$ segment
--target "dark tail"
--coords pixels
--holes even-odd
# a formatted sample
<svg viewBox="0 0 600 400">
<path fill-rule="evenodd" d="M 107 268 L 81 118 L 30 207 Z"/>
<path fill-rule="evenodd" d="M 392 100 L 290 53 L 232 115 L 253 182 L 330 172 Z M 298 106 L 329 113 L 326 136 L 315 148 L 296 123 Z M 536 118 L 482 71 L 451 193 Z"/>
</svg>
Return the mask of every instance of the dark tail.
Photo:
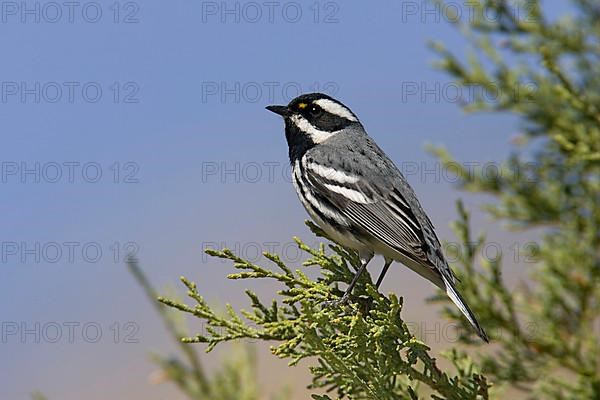
<svg viewBox="0 0 600 400">
<path fill-rule="evenodd" d="M 476 331 L 479 337 L 487 343 L 489 343 L 489 340 L 485 332 L 480 325 L 477 320 L 473 313 L 468 306 L 465 301 L 456 289 L 453 282 L 442 274 L 442 278 L 445 286 L 446 292 L 449 297 L 467 319 Z"/>
</svg>

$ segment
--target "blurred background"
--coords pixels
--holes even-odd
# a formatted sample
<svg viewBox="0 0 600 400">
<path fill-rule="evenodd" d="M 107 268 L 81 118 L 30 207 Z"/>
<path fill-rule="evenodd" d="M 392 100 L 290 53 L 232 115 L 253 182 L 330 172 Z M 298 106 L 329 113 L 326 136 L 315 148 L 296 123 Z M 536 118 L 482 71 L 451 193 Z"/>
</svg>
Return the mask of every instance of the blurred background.
<svg viewBox="0 0 600 400">
<path fill-rule="evenodd" d="M 195 280 L 210 303 L 248 306 L 242 294 L 247 282 L 227 281 L 232 265 L 206 257 L 202 249 L 227 247 L 255 262 L 263 250 L 277 252 L 290 265 L 299 265 L 303 259 L 291 238 L 298 235 L 311 245 L 318 243 L 302 222 L 307 218 L 291 185 L 282 120 L 263 109 L 266 105 L 286 103 L 300 93 L 321 91 L 340 99 L 359 116 L 370 134 L 406 174 L 443 239 L 453 240 L 448 223 L 456 217 L 454 203 L 460 194 L 451 187 L 456 177 L 425 151 L 426 143 L 446 146 L 458 159 L 480 167 L 504 159 L 520 129 L 515 117 L 501 114 L 466 116 L 458 101 L 469 93 L 458 93 L 449 76 L 433 67 L 435 57 L 427 46 L 428 40 L 442 40 L 448 48 L 461 52 L 465 41 L 431 3 L 399 1 L 363 2 L 207 2 L 146 0 L 129 2 L 2 2 L 0 29 L 1 79 L 0 212 L 2 216 L 0 280 L 0 399 L 26 399 L 37 389 L 52 399 L 176 399 L 184 397 L 170 384 L 160 384 L 148 352 L 167 354 L 177 351 L 156 313 L 125 266 L 126 255 L 132 252 L 155 287 L 184 295 L 177 280 L 181 274 Z M 425 305 L 424 299 L 434 293 L 434 287 L 400 265 L 393 266 L 382 287 L 405 297 L 404 319 L 435 335 L 428 340 L 436 350 L 449 346 L 451 339 L 439 334 L 437 307 Z M 499 231 L 481 214 L 475 213 L 472 226 L 488 232 L 489 252 L 503 252 L 509 281 L 518 279 L 530 236 Z M 305 367 L 289 369 L 260 346 L 257 351 L 259 377 L 267 392 L 288 384 L 297 398 L 307 398 L 303 388 L 311 381 Z M 204 358 L 208 370 L 220 364 L 222 349 Z M 544 9 L 552 16 L 565 12 L 559 2 L 545 2 Z M 253 281 L 257 293 L 270 296 L 278 288 Z M 190 333 L 203 331 L 198 321 L 189 321 Z M 466 204 L 473 209 L 482 199 L 466 196 Z M 373 264 L 372 275 L 382 266 Z"/>
</svg>

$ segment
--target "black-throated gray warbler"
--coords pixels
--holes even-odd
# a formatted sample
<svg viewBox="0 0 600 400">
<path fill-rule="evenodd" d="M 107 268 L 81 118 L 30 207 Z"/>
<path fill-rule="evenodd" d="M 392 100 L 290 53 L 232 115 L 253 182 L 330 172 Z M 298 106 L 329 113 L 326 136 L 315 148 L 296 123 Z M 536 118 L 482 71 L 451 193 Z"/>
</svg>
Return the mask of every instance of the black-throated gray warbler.
<svg viewBox="0 0 600 400">
<path fill-rule="evenodd" d="M 284 117 L 293 182 L 301 202 L 312 218 L 333 240 L 345 247 L 358 251 L 363 263 L 341 299 L 333 304 L 342 304 L 348 301 L 351 291 L 374 254 L 382 254 L 385 259 L 385 264 L 376 284 L 378 288 L 392 261 L 399 261 L 444 290 L 469 321 L 481 338 L 487 342 L 488 338 L 455 286 L 455 278 L 444 256 L 432 223 L 421 206 L 413 190 L 395 165 L 368 135 L 355 114 L 340 102 L 324 94 L 313 93 L 298 96 L 286 106 L 269 106 L 265 108 Z"/>
</svg>

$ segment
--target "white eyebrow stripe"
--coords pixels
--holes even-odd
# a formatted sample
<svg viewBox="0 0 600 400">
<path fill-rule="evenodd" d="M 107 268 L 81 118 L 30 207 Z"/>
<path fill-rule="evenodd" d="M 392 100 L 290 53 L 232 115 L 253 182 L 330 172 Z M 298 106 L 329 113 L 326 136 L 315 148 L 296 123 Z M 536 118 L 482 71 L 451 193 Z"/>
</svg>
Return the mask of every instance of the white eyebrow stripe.
<svg viewBox="0 0 600 400">
<path fill-rule="evenodd" d="M 327 112 L 354 122 L 358 121 L 356 117 L 352 113 L 352 112 L 345 107 L 338 103 L 334 101 L 327 99 L 320 99 L 313 102 L 318 105 Z"/>
<path fill-rule="evenodd" d="M 318 144 L 323 142 L 335 134 L 340 131 L 335 131 L 331 132 L 323 131 L 316 128 L 307 120 L 303 117 L 299 115 L 291 115 L 290 119 L 301 131 L 309 136 L 314 143 Z"/>
</svg>

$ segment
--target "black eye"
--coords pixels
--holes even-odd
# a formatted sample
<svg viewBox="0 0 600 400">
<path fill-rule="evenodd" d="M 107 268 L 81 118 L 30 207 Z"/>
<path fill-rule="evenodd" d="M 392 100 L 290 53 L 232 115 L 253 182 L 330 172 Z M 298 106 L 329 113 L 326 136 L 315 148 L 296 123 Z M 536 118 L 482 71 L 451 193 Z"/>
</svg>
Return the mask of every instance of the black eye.
<svg viewBox="0 0 600 400">
<path fill-rule="evenodd" d="M 314 106 L 312 106 L 309 110 L 310 115 L 314 117 L 315 116 L 317 116 L 321 114 L 321 110 L 320 107 Z"/>
</svg>

